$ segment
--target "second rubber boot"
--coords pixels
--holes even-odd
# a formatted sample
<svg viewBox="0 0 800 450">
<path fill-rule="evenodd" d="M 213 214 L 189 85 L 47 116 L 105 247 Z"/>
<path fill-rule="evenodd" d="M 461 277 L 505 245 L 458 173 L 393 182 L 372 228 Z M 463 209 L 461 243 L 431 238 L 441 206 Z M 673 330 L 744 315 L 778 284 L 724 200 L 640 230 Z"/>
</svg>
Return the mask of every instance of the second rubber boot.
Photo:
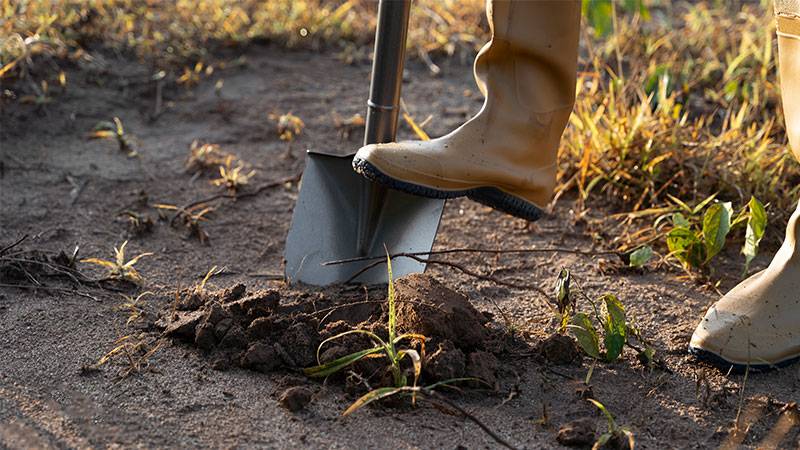
<svg viewBox="0 0 800 450">
<path fill-rule="evenodd" d="M 758 369 L 782 366 L 800 359 L 800 251 L 797 240 L 800 235 L 800 204 L 788 222 L 784 243 L 766 270 L 753 275 L 735 287 L 709 309 L 695 331 L 690 342 L 689 351 L 705 359 L 710 360 L 726 369 L 731 366 L 740 371 L 748 366 Z M 790 144 L 796 158 L 800 159 L 800 8 L 792 1 L 777 1 L 776 6 L 778 26 L 779 70 L 786 129 Z M 781 9 L 784 5 L 797 11 Z"/>
<path fill-rule="evenodd" d="M 556 160 L 558 145 L 574 105 L 580 19 L 580 2 L 576 0 L 534 1 L 496 1 L 487 1 L 487 14 L 493 38 L 478 54 L 474 67 L 476 81 L 485 98 L 483 107 L 474 117 L 449 134 L 429 141 L 409 141 L 365 146 L 358 151 L 353 160 L 354 169 L 368 178 L 395 189 L 418 195 L 437 198 L 450 198 L 464 196 L 523 219 L 536 220 L 551 197 L 556 178 Z"/>
</svg>

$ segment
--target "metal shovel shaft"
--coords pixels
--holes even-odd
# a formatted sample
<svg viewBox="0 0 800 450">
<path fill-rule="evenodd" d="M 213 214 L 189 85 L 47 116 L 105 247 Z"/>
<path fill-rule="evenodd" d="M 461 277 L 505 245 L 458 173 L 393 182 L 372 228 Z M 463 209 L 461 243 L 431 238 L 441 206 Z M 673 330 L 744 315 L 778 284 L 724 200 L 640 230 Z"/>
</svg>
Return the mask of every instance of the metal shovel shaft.
<svg viewBox="0 0 800 450">
<path fill-rule="evenodd" d="M 410 14 L 411 0 L 380 0 L 369 96 L 364 144 L 385 143 L 395 141 L 398 120 L 408 24 Z M 387 193 L 386 188 L 364 179 L 359 204 L 360 219 L 357 234 L 357 253 L 362 256 L 368 255 L 373 247 L 379 221 Z"/>
</svg>

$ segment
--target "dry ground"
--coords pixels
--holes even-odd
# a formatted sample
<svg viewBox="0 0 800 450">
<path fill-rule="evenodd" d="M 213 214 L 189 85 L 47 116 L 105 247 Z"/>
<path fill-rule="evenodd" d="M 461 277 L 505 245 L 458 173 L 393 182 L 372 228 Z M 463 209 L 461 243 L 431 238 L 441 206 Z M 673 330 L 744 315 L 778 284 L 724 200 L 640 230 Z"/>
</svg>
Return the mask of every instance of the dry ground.
<svg viewBox="0 0 800 450">
<path fill-rule="evenodd" d="M 194 179 L 182 169 L 189 144 L 196 139 L 220 144 L 257 168 L 256 185 L 299 173 L 305 147 L 351 152 L 362 138 L 359 131 L 347 141 L 340 138 L 331 118 L 332 109 L 345 117 L 364 110 L 369 64 L 346 65 L 333 55 L 293 52 L 261 47 L 248 51 L 246 66 L 219 71 L 192 90 L 172 89 L 165 92 L 166 111 L 156 120 L 148 120 L 154 98 L 147 68 L 111 59 L 90 68 L 68 72 L 69 85 L 56 101 L 38 110 L 34 105 L 7 104 L 0 117 L 0 242 L 7 244 L 28 233 L 27 247 L 56 251 L 79 244 L 81 256 L 109 257 L 112 246 L 125 241 L 126 226 L 117 215 L 126 208 L 156 214 L 140 202 L 183 204 L 217 192 L 204 177 Z M 306 382 L 291 373 L 266 375 L 239 369 L 215 371 L 201 354 L 181 343 L 170 343 L 154 355 L 148 370 L 117 381 L 118 362 L 95 373 L 83 373 L 80 367 L 97 361 L 126 330 L 120 294 L 93 289 L 94 300 L 62 292 L 1 287 L 0 292 L 0 446 L 74 448 L 105 447 L 189 447 L 484 448 L 497 445 L 470 422 L 428 406 L 413 409 L 367 408 L 344 420 L 339 414 L 352 400 L 337 387 L 308 382 L 317 394 L 307 411 L 293 414 L 277 406 L 277 395 L 288 385 Z M 559 254 L 485 258 L 479 255 L 461 256 L 458 262 L 504 279 L 537 284 L 549 291 L 561 267 L 569 267 L 591 294 L 617 293 L 672 371 L 645 371 L 630 352 L 618 363 L 595 365 L 591 382 L 595 396 L 635 435 L 638 448 L 709 448 L 738 439 L 753 448 L 774 429 L 784 404 L 798 400 L 798 366 L 749 377 L 741 397 L 742 376 L 725 374 L 693 361 L 684 351 L 695 322 L 718 294 L 711 288 L 681 278 L 679 272 L 601 271 L 612 257 Z M 227 267 L 227 272 L 212 279 L 214 285 L 282 288 L 282 282 L 261 275 L 282 273 L 282 250 L 298 186 L 290 184 L 238 202 L 224 202 L 205 228 L 212 240 L 206 247 L 158 221 L 152 234 L 130 238 L 129 252 L 155 252 L 137 265 L 147 281 L 146 289 L 162 292 L 197 282 L 212 265 Z M 503 393 L 471 393 L 453 398 L 518 447 L 559 448 L 554 436 L 563 423 L 589 416 L 602 432 L 606 423 L 593 406 L 576 397 L 574 380 L 583 379 L 592 363 L 551 368 L 529 356 L 503 360 Z M 531 226 L 468 201 L 449 201 L 435 248 L 477 246 L 500 248 L 557 246 L 585 250 L 594 248 L 582 221 L 572 216 L 569 199 L 560 201 L 552 215 Z M 409 64 L 403 97 L 416 118 L 435 117 L 427 132 L 442 135 L 480 107 L 480 99 L 464 90 L 474 90 L 469 66 L 444 63 L 442 76 L 434 79 L 422 65 Z M 496 302 L 524 338 L 534 344 L 553 332 L 552 314 L 538 293 L 499 286 L 435 267 L 429 271 L 445 283 L 464 292 L 480 310 L 496 312 Z M 110 141 L 87 141 L 86 134 L 98 122 L 118 115 L 139 144 L 141 159 L 129 159 Z M 286 142 L 279 140 L 267 114 L 291 111 L 307 124 L 287 157 Z M 722 291 L 737 282 L 740 269 L 737 257 L 719 269 Z M 745 434 L 730 434 L 742 398 L 744 423 L 752 424 Z M 778 440 L 787 448 L 799 444 L 796 426 Z M 73 203 L 69 179 L 85 187 Z M 224 77 L 221 95 L 215 94 L 214 81 Z"/>
</svg>

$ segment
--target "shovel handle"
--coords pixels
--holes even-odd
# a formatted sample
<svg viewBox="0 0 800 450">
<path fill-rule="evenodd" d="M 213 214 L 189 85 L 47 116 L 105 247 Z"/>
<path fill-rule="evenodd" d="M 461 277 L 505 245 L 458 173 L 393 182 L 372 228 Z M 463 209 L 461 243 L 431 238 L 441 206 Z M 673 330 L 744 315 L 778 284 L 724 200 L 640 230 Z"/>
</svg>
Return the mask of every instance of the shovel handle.
<svg viewBox="0 0 800 450">
<path fill-rule="evenodd" d="M 364 144 L 393 142 L 396 136 L 408 27 L 411 5 L 411 0 L 380 0 L 378 10 L 378 18 L 369 96 Z"/>
</svg>

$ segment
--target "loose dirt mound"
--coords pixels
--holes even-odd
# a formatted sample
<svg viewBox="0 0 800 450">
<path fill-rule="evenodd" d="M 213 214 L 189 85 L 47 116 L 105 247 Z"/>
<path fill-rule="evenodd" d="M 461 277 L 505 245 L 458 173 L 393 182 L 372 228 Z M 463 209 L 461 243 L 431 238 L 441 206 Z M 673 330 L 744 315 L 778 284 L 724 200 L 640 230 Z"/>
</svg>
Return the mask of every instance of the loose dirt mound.
<svg viewBox="0 0 800 450">
<path fill-rule="evenodd" d="M 248 293 L 244 285 L 240 284 L 224 290 L 185 289 L 178 293 L 170 310 L 164 311 L 156 324 L 164 334 L 192 344 L 209 357 L 215 369 L 222 370 L 235 366 L 262 372 L 281 370 L 295 370 L 316 365 L 319 345 L 326 339 L 349 330 L 366 329 L 386 339 L 387 307 L 385 296 L 379 291 L 369 293 L 369 300 L 364 300 L 362 291 L 338 288 L 312 294 L 297 290 L 264 290 Z M 426 275 L 413 275 L 396 280 L 397 324 L 398 332 L 417 333 L 426 336 L 424 345 L 420 342 L 412 343 L 423 356 L 424 381 L 429 382 L 465 376 L 481 378 L 493 386 L 497 383 L 498 360 L 496 355 L 502 352 L 505 335 L 499 330 L 462 295 Z M 320 349 L 319 362 L 325 362 L 374 345 L 366 335 L 354 334 L 331 341 Z M 385 361 L 373 358 L 360 361 L 352 367 L 360 380 L 370 380 L 371 384 L 388 382 Z"/>
</svg>

